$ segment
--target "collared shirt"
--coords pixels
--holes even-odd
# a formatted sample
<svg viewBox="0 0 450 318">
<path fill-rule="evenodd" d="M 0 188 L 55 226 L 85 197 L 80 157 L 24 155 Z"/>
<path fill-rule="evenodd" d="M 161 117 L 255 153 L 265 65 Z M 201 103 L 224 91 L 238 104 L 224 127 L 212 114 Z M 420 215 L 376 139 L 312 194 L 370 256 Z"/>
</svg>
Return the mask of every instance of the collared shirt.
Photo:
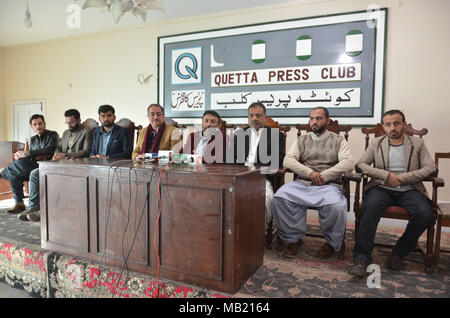
<svg viewBox="0 0 450 318">
<path fill-rule="evenodd" d="M 202 135 L 201 134 L 199 142 L 195 150 L 195 153 L 199 155 L 203 156 L 204 152 L 205 149 L 207 145 L 210 140 L 210 138 L 205 137 Z"/>
<path fill-rule="evenodd" d="M 245 165 L 248 166 L 254 165 L 256 161 L 257 157 L 257 151 L 259 142 L 261 135 L 262 129 L 264 128 L 260 128 L 257 132 L 255 128 L 250 128 L 251 130 L 250 141 L 249 150 L 249 154 L 246 161 Z"/>
<path fill-rule="evenodd" d="M 107 153 L 107 148 L 112 132 L 114 125 L 113 125 L 111 129 L 108 132 L 104 130 L 104 129 L 102 126 L 100 137 L 100 145 L 99 154 L 102 155 L 106 155 Z"/>
<path fill-rule="evenodd" d="M 404 144 L 395 146 L 393 145 L 389 145 L 389 151 L 388 168 L 387 166 L 388 171 L 392 172 L 398 175 L 402 173 L 406 172 L 404 161 Z M 394 188 L 392 187 L 384 186 L 384 182 L 383 180 L 381 187 L 391 190 L 402 191 L 402 192 L 414 189 L 413 185 L 402 185 Z"/>
<path fill-rule="evenodd" d="M 328 130 L 324 130 L 326 131 L 321 135 L 316 135 L 313 131 L 312 134 L 312 138 L 315 139 L 319 139 L 323 138 L 328 135 L 329 131 Z"/>
<path fill-rule="evenodd" d="M 147 142 L 147 146 L 146 153 L 150 153 L 153 145 L 155 141 L 157 133 L 153 130 L 152 129 L 152 134 L 150 142 L 151 143 Z"/>
<path fill-rule="evenodd" d="M 57 132 L 48 130 L 46 129 L 41 136 L 37 135 L 31 137 L 30 142 L 30 147 L 29 156 L 33 158 L 40 155 L 53 155 L 54 152 L 59 139 Z"/>
</svg>

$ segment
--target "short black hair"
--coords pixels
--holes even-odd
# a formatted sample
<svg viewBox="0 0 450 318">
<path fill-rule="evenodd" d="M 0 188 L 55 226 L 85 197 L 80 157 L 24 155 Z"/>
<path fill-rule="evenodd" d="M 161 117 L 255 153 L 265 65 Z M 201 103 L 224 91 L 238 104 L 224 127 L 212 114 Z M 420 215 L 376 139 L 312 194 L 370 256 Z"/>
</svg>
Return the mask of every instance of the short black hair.
<svg viewBox="0 0 450 318">
<path fill-rule="evenodd" d="M 320 109 L 323 111 L 326 118 L 327 120 L 329 117 L 329 113 L 328 109 L 322 106 L 319 106 L 314 108 L 310 111 Z"/>
<path fill-rule="evenodd" d="M 43 122 L 44 124 L 45 122 L 45 120 L 43 115 L 41 114 L 35 114 L 31 116 L 29 122 L 30 126 L 31 125 L 33 120 L 38 119 L 40 118 Z"/>
<path fill-rule="evenodd" d="M 206 115 L 211 115 L 219 119 L 218 120 L 220 123 L 221 119 L 219 115 L 216 111 L 210 110 L 206 110 L 202 116 L 202 120 Z"/>
<path fill-rule="evenodd" d="M 68 109 L 70 110 L 66 110 L 64 114 L 65 117 L 72 117 L 72 116 L 76 119 L 80 119 L 80 112 L 78 110 L 74 109 Z"/>
<path fill-rule="evenodd" d="M 258 102 L 255 102 L 251 104 L 248 108 L 249 111 L 250 108 L 254 108 L 259 107 L 263 109 L 264 114 L 266 114 L 266 109 L 264 105 L 262 103 Z"/>
<path fill-rule="evenodd" d="M 98 112 L 99 116 L 101 113 L 105 113 L 110 111 L 114 114 L 115 114 L 115 110 L 113 106 L 109 105 L 103 105 L 99 107 Z"/>
<path fill-rule="evenodd" d="M 393 109 L 393 110 L 386 111 L 383 115 L 382 118 L 381 123 L 383 123 L 383 120 L 385 116 L 391 116 L 397 114 L 399 114 L 402 118 L 403 122 L 405 122 L 406 121 L 405 116 L 403 112 L 397 109 Z"/>
<path fill-rule="evenodd" d="M 164 109 L 161 105 L 157 104 L 153 104 L 149 105 L 147 109 L 147 113 L 148 113 L 150 108 L 152 107 L 156 107 L 155 106 L 160 108 L 162 112 L 163 115 L 164 113 Z"/>
</svg>

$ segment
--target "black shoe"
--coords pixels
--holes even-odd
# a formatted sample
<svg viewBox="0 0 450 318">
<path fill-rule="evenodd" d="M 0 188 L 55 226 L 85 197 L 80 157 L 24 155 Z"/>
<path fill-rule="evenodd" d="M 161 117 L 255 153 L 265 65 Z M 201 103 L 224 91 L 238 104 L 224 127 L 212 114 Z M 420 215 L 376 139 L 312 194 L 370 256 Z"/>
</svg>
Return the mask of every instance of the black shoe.
<svg viewBox="0 0 450 318">
<path fill-rule="evenodd" d="M 390 269 L 397 271 L 403 270 L 405 266 L 403 262 L 403 258 L 394 250 L 392 250 L 392 252 L 388 257 L 387 261 L 386 262 L 386 266 Z"/>
<path fill-rule="evenodd" d="M 367 265 L 361 261 L 360 260 L 356 260 L 348 269 L 348 273 L 351 275 L 362 278 L 366 276 L 367 276 Z"/>
</svg>

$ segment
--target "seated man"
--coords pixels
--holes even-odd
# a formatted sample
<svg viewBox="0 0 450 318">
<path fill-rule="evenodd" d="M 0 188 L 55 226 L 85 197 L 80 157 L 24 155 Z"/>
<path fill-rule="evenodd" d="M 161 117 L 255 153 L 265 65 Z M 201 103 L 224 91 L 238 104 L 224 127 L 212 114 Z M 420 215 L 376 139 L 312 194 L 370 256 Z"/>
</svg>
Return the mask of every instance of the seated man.
<svg viewBox="0 0 450 318">
<path fill-rule="evenodd" d="M 30 117 L 30 125 L 36 135 L 30 138 L 30 151 L 19 151 L 14 154 L 14 161 L 5 168 L 1 170 L 0 177 L 9 180 L 13 194 L 14 194 L 15 204 L 13 208 L 6 211 L 9 213 L 19 213 L 25 210 L 25 206 L 23 202 L 24 195 L 23 191 L 24 181 L 28 181 L 31 171 L 38 168 L 37 157 L 42 156 L 52 156 L 59 138 L 58 134 L 54 131 L 47 130 L 44 118 L 44 116 L 40 114 L 36 114 Z"/>
<path fill-rule="evenodd" d="M 58 160 L 66 158 L 75 158 L 88 157 L 91 150 L 93 134 L 91 130 L 85 127 L 81 124 L 80 114 L 78 110 L 74 109 L 69 109 L 64 114 L 65 118 L 65 122 L 68 127 L 64 132 L 61 139 L 58 143 L 54 154 L 51 160 Z M 29 179 L 29 188 L 30 192 L 28 209 L 22 212 L 18 215 L 18 219 L 26 221 L 29 220 L 35 222 L 40 221 L 40 207 L 39 172 L 39 167 L 31 171 Z"/>
<path fill-rule="evenodd" d="M 228 140 L 226 134 L 218 129 L 221 120 L 219 115 L 216 111 L 208 110 L 204 112 L 202 119 L 202 130 L 197 132 L 193 132 L 189 134 L 187 141 L 182 152 L 189 154 L 197 154 L 202 156 L 204 163 L 224 163 L 224 157 L 226 153 L 227 141 Z"/>
<path fill-rule="evenodd" d="M 98 110 L 100 123 L 101 121 L 102 126 L 96 128 L 93 133 L 93 137 L 92 148 L 90 154 L 90 158 L 122 159 L 130 159 L 132 148 L 130 132 L 127 129 L 114 124 L 116 118 L 115 113 L 115 109 L 109 105 L 101 105 Z"/>
<path fill-rule="evenodd" d="M 164 111 L 163 107 L 157 104 L 151 104 L 147 110 L 147 115 L 150 125 L 140 131 L 138 137 L 135 148 L 132 154 L 132 159 L 144 160 L 145 156 L 145 153 L 158 153 L 159 150 L 173 150 L 181 140 L 180 132 L 174 126 L 166 124 L 164 118 Z"/>
<path fill-rule="evenodd" d="M 316 107 L 310 111 L 309 125 L 311 132 L 298 137 L 285 157 L 283 166 L 289 169 L 298 175 L 300 180 L 295 180 L 284 185 L 275 193 L 272 203 L 273 217 L 278 230 L 278 237 L 288 246 L 283 256 L 287 258 L 295 258 L 297 254 L 297 247 L 302 244 L 302 239 L 306 233 L 306 217 L 307 207 L 318 208 L 319 220 L 326 241 L 317 254 L 318 258 L 328 258 L 341 249 L 345 249 L 343 242 L 347 217 L 347 201 L 340 186 L 332 183 L 338 180 L 342 173 L 352 171 L 354 167 L 354 161 L 347 143 L 343 137 L 326 129 L 329 119 L 328 109 L 321 107 Z"/>
<path fill-rule="evenodd" d="M 230 148 L 232 149 L 234 158 L 234 163 L 243 163 L 247 166 L 269 166 L 277 171 L 281 167 L 285 153 L 285 141 L 284 136 L 279 130 L 265 126 L 266 116 L 266 109 L 264 105 L 260 103 L 253 103 L 248 108 L 248 126 L 238 130 L 234 134 Z M 273 189 L 270 181 L 266 178 L 265 215 L 265 220 L 266 230 L 269 223 L 272 219 L 271 201 L 273 196 Z"/>
<path fill-rule="evenodd" d="M 382 123 L 385 135 L 373 139 L 364 154 L 358 162 L 357 167 L 371 178 L 364 190 L 362 212 L 359 229 L 353 251 L 354 264 L 349 268 L 349 273 L 358 277 L 365 277 L 367 266 L 372 263 L 371 255 L 374 245 L 374 240 L 377 226 L 387 207 L 392 206 L 399 206 L 405 208 L 410 215 L 408 223 L 404 233 L 397 242 L 387 260 L 387 267 L 394 270 L 400 270 L 404 267 L 403 258 L 415 249 L 420 236 L 432 222 L 432 211 L 429 197 L 422 181 L 435 171 L 436 167 L 422 139 L 405 135 L 406 122 L 404 114 L 398 110 L 389 110 L 383 114 Z"/>
</svg>

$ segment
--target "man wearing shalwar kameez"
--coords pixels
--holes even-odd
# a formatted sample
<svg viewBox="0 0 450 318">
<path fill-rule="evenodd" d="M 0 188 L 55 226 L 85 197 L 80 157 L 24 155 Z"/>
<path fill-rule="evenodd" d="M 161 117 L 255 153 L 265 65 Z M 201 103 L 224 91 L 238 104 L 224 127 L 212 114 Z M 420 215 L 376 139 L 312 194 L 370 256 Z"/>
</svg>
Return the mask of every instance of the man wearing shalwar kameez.
<svg viewBox="0 0 450 318">
<path fill-rule="evenodd" d="M 343 242 L 347 218 L 347 201 L 344 195 L 342 187 L 339 183 L 340 176 L 345 172 L 352 171 L 355 163 L 346 140 L 341 136 L 327 130 L 326 127 L 330 120 L 328 110 L 322 107 L 318 107 L 311 110 L 309 124 L 312 131 L 298 137 L 286 155 L 282 166 L 289 169 L 298 176 L 297 180 L 287 183 L 276 192 L 272 201 L 272 207 L 273 217 L 278 230 L 278 237 L 288 246 L 283 256 L 287 258 L 295 258 L 297 254 L 297 249 L 302 243 L 302 239 L 306 233 L 306 212 L 308 207 L 318 209 L 319 222 L 324 234 L 326 241 L 319 251 L 317 256 L 321 258 L 328 258 L 341 249 L 345 249 Z"/>
</svg>

